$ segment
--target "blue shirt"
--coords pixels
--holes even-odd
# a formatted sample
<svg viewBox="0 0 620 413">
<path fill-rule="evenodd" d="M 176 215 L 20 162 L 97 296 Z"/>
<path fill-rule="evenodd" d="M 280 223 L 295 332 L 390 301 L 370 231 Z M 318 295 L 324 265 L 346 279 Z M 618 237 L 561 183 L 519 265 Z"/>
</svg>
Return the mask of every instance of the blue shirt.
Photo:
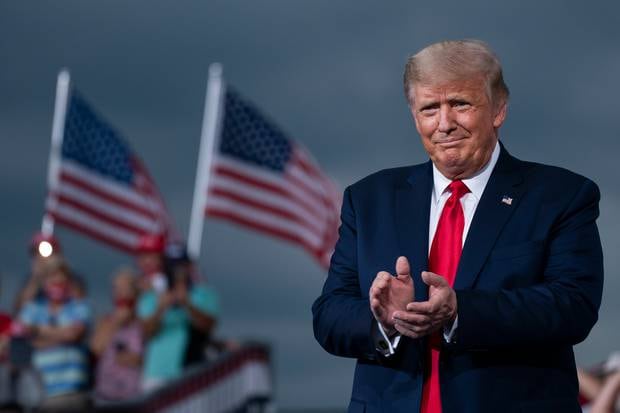
<svg viewBox="0 0 620 413">
<path fill-rule="evenodd" d="M 36 349 L 33 353 L 33 365 L 41 374 L 45 390 L 47 396 L 53 396 L 80 391 L 86 387 L 88 380 L 88 358 L 80 343 L 71 343 L 40 349 Z M 69 326 L 77 324 L 88 324 L 91 314 L 88 306 L 83 300 L 71 300 L 62 305 L 54 315 L 50 312 L 47 299 L 28 302 L 19 313 L 19 320 L 24 324 L 30 326 Z"/>
</svg>

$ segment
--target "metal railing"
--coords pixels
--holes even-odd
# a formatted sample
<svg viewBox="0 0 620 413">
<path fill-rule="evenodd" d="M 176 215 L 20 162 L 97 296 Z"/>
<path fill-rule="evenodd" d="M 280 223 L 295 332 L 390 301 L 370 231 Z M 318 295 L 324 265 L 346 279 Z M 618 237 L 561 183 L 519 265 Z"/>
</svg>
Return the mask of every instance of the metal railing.
<svg viewBox="0 0 620 413">
<path fill-rule="evenodd" d="M 152 392 L 131 400 L 120 402 L 95 403 L 96 412 L 107 413 L 127 412 L 148 413 L 164 412 L 169 413 L 218 412 L 263 412 L 270 411 L 273 398 L 273 386 L 269 348 L 261 344 L 247 344 L 232 352 L 224 354 L 214 361 L 190 368 L 179 378 Z"/>
</svg>

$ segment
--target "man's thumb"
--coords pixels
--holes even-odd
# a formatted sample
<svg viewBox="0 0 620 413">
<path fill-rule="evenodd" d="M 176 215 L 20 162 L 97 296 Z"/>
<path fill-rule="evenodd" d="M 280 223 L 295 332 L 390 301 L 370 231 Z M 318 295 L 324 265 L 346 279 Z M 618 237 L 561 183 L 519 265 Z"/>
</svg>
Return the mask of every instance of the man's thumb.
<svg viewBox="0 0 620 413">
<path fill-rule="evenodd" d="M 397 277 L 401 278 L 404 277 L 411 277 L 410 266 L 407 258 L 403 256 L 399 256 L 396 262 L 396 273 Z"/>
<path fill-rule="evenodd" d="M 423 280 L 427 285 L 435 287 L 442 287 L 447 285 L 447 282 L 444 277 L 441 276 L 431 272 L 425 271 L 423 271 L 421 275 Z"/>
</svg>

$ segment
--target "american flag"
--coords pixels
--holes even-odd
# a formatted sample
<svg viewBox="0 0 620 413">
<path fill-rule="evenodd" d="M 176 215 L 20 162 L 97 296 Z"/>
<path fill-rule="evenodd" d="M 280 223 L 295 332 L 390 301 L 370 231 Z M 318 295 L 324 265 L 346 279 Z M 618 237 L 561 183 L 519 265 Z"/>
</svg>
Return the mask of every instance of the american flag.
<svg viewBox="0 0 620 413">
<path fill-rule="evenodd" d="M 289 139 L 253 107 L 241 99 L 235 91 L 227 89 L 224 99 L 224 112 L 220 138 L 214 157 L 206 204 L 206 212 L 208 216 L 223 218 L 270 235 L 298 244 L 304 248 L 323 265 L 327 267 L 336 241 L 339 222 L 340 193 L 330 179 L 324 175 L 307 150 Z"/>
<path fill-rule="evenodd" d="M 66 114 L 58 180 L 56 186 L 49 189 L 46 204 L 46 212 L 57 222 L 129 253 L 135 252 L 140 237 L 145 234 L 168 234 L 173 231 L 172 223 L 160 194 L 144 166 L 125 141 L 109 124 L 96 114 L 78 91 L 72 90 Z"/>
</svg>

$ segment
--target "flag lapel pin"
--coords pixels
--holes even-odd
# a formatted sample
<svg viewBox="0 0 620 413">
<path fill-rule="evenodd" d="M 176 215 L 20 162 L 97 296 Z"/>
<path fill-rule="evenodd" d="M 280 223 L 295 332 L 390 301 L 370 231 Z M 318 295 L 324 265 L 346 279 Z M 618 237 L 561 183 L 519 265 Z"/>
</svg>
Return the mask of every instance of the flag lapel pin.
<svg viewBox="0 0 620 413">
<path fill-rule="evenodd" d="M 501 201 L 502 203 L 510 206 L 512 204 L 513 200 L 514 199 L 506 195 L 504 195 Z"/>
</svg>

